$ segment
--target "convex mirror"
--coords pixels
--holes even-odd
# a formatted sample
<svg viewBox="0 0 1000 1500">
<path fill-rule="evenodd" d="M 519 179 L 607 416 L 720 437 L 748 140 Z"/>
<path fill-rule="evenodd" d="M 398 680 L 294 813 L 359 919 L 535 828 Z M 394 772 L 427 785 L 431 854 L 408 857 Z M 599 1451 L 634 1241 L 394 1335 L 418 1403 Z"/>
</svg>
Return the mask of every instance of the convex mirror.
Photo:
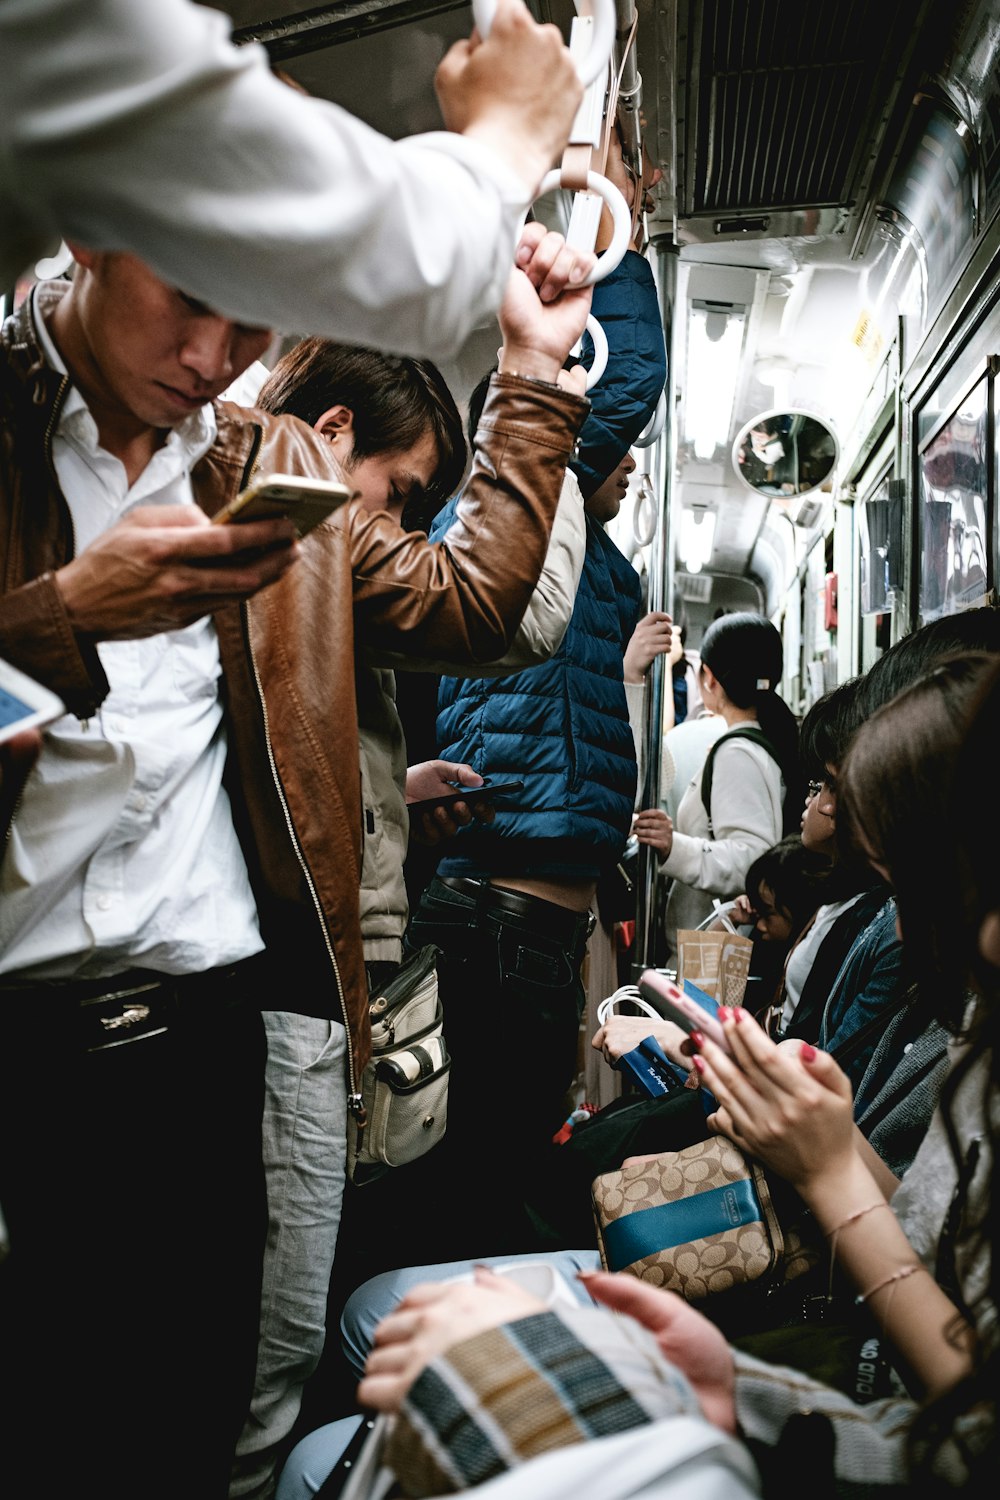
<svg viewBox="0 0 1000 1500">
<path fill-rule="evenodd" d="M 761 414 L 747 423 L 738 436 L 733 446 L 733 466 L 740 479 L 758 494 L 781 499 L 798 497 L 820 488 L 830 476 L 836 464 L 838 453 L 837 439 L 828 424 L 812 414 L 802 411 L 769 411 Z"/>
</svg>

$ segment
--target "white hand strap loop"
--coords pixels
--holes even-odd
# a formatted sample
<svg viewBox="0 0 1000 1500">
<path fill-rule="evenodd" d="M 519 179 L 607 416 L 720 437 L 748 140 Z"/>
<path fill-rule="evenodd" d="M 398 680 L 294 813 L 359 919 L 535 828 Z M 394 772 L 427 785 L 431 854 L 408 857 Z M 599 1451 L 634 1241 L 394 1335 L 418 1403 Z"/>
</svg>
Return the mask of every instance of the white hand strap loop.
<svg viewBox="0 0 1000 1500">
<path fill-rule="evenodd" d="M 653 414 L 645 429 L 633 442 L 633 447 L 640 448 L 645 448 L 650 446 L 658 439 L 664 428 L 666 412 L 666 394 L 664 389 L 660 394 Z"/>
<path fill-rule="evenodd" d="M 587 317 L 586 327 L 591 336 L 594 346 L 594 358 L 591 366 L 587 373 L 586 387 L 588 391 L 599 382 L 606 368 L 609 355 L 609 349 L 606 335 L 597 319 L 592 314 Z"/>
<path fill-rule="evenodd" d="M 593 0 L 593 33 L 590 47 L 585 57 L 577 61 L 577 68 L 581 81 L 585 87 L 595 80 L 607 66 L 611 55 L 615 37 L 616 19 L 614 0 Z M 481 38 L 485 39 L 488 35 L 495 15 L 496 0 L 472 0 L 472 7 L 475 24 Z"/>
<path fill-rule="evenodd" d="M 628 246 L 631 234 L 631 213 L 623 195 L 609 179 L 591 170 L 587 175 L 587 189 L 603 198 L 611 211 L 614 221 L 614 230 L 611 243 L 606 250 L 598 255 L 595 266 L 582 285 L 592 285 L 608 276 L 619 264 Z M 561 175 L 559 169 L 553 169 L 543 178 L 538 195 L 543 196 L 561 186 Z"/>
</svg>

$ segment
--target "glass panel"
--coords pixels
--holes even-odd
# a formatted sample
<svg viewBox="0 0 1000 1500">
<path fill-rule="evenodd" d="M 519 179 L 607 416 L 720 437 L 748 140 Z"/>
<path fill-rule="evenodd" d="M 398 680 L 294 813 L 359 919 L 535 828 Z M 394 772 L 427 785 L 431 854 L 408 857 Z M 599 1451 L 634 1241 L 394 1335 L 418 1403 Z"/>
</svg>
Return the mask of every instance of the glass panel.
<svg viewBox="0 0 1000 1500">
<path fill-rule="evenodd" d="M 984 373 L 957 410 L 925 448 L 919 457 L 921 534 L 920 617 L 924 623 L 972 603 L 985 594 L 988 588 L 987 533 L 987 444 L 988 380 Z"/>
</svg>

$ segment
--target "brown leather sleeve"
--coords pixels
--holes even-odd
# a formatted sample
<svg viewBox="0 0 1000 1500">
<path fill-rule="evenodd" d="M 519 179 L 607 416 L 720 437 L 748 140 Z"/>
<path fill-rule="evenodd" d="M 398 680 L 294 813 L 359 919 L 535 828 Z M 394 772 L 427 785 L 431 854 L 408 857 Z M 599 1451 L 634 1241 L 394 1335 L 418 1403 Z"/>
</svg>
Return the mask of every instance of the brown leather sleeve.
<svg viewBox="0 0 1000 1500">
<path fill-rule="evenodd" d="M 351 507 L 343 519 L 349 535 L 356 630 L 359 644 L 474 662 L 490 662 L 504 655 L 522 618 L 543 565 L 566 465 L 590 402 L 547 384 L 516 376 L 494 374 L 477 433 L 473 466 L 457 509 L 455 521 L 441 541 L 431 545 L 422 533 L 404 533 L 384 514 L 369 515 L 359 506 Z"/>
<path fill-rule="evenodd" d="M 110 689 L 94 645 L 80 638 L 73 629 L 53 574 L 47 572 L 0 597 L 0 655 L 59 695 L 69 711 L 83 719 L 92 716 Z"/>
</svg>

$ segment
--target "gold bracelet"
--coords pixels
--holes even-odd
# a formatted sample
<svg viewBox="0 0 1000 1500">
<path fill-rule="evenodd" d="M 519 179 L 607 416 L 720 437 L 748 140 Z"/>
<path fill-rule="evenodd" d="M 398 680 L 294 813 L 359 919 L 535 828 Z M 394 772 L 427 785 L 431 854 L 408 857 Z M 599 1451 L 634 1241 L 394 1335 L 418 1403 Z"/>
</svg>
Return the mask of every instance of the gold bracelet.
<svg viewBox="0 0 1000 1500">
<path fill-rule="evenodd" d="M 886 1200 L 882 1199 L 855 1212 L 843 1220 L 826 1233 L 827 1238 L 835 1238 L 842 1230 L 876 1209 L 890 1206 Z"/>
<path fill-rule="evenodd" d="M 878 1292 L 890 1285 L 908 1277 L 918 1271 L 925 1269 L 921 1261 L 903 1266 L 871 1287 L 868 1291 L 855 1297 L 855 1305 L 863 1305 Z"/>
</svg>

